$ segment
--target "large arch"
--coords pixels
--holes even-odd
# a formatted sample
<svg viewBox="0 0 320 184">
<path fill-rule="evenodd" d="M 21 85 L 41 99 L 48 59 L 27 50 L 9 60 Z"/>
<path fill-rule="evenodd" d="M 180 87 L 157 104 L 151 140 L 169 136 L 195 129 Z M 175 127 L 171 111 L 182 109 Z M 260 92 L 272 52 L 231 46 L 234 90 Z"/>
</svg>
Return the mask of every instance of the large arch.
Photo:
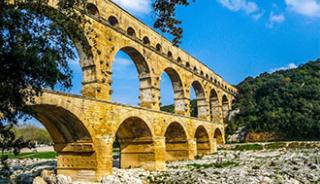
<svg viewBox="0 0 320 184">
<path fill-rule="evenodd" d="M 172 161 L 188 159 L 189 155 L 188 148 L 188 144 L 186 131 L 182 125 L 176 122 L 172 122 L 167 128 L 164 137 L 165 135 L 166 143 L 166 160 L 168 161 Z"/>
<path fill-rule="evenodd" d="M 228 119 L 228 115 L 230 110 L 230 105 L 229 105 L 230 103 L 228 97 L 225 95 L 223 95 L 222 100 L 222 113 L 224 122 L 227 123 Z"/>
<path fill-rule="evenodd" d="M 91 172 L 96 171 L 97 166 L 95 150 L 93 144 L 92 136 L 84 123 L 77 116 L 77 115 L 61 106 L 45 104 L 38 104 L 30 106 L 33 110 L 31 115 L 39 121 L 46 128 L 54 143 L 54 150 L 58 153 L 57 164 L 57 173 L 67 175 L 76 178 L 80 171 L 87 171 Z"/>
<path fill-rule="evenodd" d="M 197 154 L 199 155 L 203 155 L 207 154 L 211 152 L 211 146 L 209 136 L 207 131 L 204 126 L 199 126 L 196 130 L 195 134 L 194 138 L 195 137 L 197 145 Z"/>
<path fill-rule="evenodd" d="M 191 83 L 190 89 L 190 91 L 192 87 L 195 90 L 196 98 L 196 117 L 202 118 L 206 118 L 208 113 L 207 110 L 206 97 L 204 89 L 200 82 L 196 81 L 195 81 Z M 191 105 L 190 103 L 190 108 L 192 108 Z"/>
<path fill-rule="evenodd" d="M 130 117 L 123 121 L 116 132 L 115 136 L 120 145 L 120 168 L 131 168 L 142 167 L 146 169 L 152 169 L 155 159 L 155 154 L 153 148 L 154 146 L 153 141 L 153 137 L 152 132 L 146 123 L 141 119 L 137 117 Z"/>
<path fill-rule="evenodd" d="M 174 94 L 174 112 L 178 114 L 184 114 L 185 110 L 184 92 L 182 80 L 177 71 L 172 68 L 167 68 L 165 69 L 164 69 L 161 75 L 162 76 L 163 76 L 165 72 L 169 77 L 171 82 Z M 161 88 L 161 86 L 159 87 Z M 161 90 L 163 89 L 159 89 Z M 160 82 L 159 83 L 160 85 Z"/>
<path fill-rule="evenodd" d="M 210 109 L 211 121 L 214 122 L 219 122 L 221 114 L 222 114 L 221 109 L 222 111 L 220 104 L 217 92 L 216 93 L 215 89 L 212 89 L 210 93 L 210 103 L 209 101 Z"/>
<path fill-rule="evenodd" d="M 130 46 L 126 46 L 121 48 L 115 53 L 117 53 L 121 51 L 128 55 L 134 63 L 138 73 L 139 83 L 140 96 L 136 98 L 140 98 L 140 106 L 145 107 L 150 107 L 152 102 L 152 96 L 151 85 L 150 68 L 143 55 L 136 49 Z M 127 75 L 124 72 L 123 75 Z"/>
<path fill-rule="evenodd" d="M 224 144 L 224 140 L 222 132 L 219 128 L 216 128 L 214 132 L 214 139 L 215 139 L 217 144 Z"/>
<path fill-rule="evenodd" d="M 64 144 L 78 142 L 92 142 L 91 136 L 84 124 L 80 121 L 78 117 L 69 111 L 61 107 L 56 106 L 52 105 L 35 105 L 31 107 L 34 111 L 33 116 L 41 122 L 48 131 L 52 139 L 55 144 Z"/>
<path fill-rule="evenodd" d="M 56 24 L 58 29 L 62 32 L 65 33 L 72 42 L 78 54 L 80 59 L 79 63 L 82 69 L 82 77 L 83 75 L 82 84 L 82 95 L 97 98 L 102 98 L 105 96 L 103 94 L 97 93 L 97 86 L 102 87 L 102 84 L 97 84 L 99 72 L 97 70 L 97 65 L 100 64 L 95 62 L 95 54 L 93 53 L 92 44 L 90 41 L 91 36 L 96 34 L 94 31 L 89 33 L 86 29 L 94 25 L 90 24 L 82 24 L 78 21 L 74 22 L 66 17 L 65 14 L 60 11 L 57 5 L 58 1 L 54 0 L 46 3 L 31 2 L 23 1 L 8 1 L 8 3 L 18 4 L 24 6 L 32 7 L 36 5 L 38 8 L 32 9 L 32 12 L 37 13 L 46 17 Z M 97 7 L 89 2 L 86 7 L 81 7 L 88 10 L 87 13 L 91 13 L 89 11 Z"/>
</svg>

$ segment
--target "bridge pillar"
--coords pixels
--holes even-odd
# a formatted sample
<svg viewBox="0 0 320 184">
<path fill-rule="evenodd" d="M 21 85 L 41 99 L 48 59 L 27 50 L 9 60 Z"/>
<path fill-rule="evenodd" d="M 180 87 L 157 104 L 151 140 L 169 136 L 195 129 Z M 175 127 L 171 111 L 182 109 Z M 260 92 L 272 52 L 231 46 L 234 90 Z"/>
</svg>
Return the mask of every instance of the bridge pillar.
<svg viewBox="0 0 320 184">
<path fill-rule="evenodd" d="M 197 145 L 196 140 L 195 138 L 192 138 L 187 140 L 188 142 L 188 158 L 189 160 L 193 160 L 197 154 Z"/>
<path fill-rule="evenodd" d="M 152 80 L 153 78 L 149 75 L 151 74 L 140 74 L 139 78 L 140 80 L 140 97 L 139 95 L 140 101 L 140 105 L 141 107 L 148 108 L 156 110 L 160 110 L 160 98 L 159 100 L 160 93 L 160 89 L 152 84 Z"/>
<path fill-rule="evenodd" d="M 113 151 L 113 144 L 114 140 L 112 136 L 104 136 L 96 138 L 95 142 L 96 152 L 97 162 L 96 173 L 96 177 L 97 181 L 101 181 L 102 180 L 104 176 L 112 174 L 112 169 L 113 159 L 112 155 Z"/>
<path fill-rule="evenodd" d="M 223 120 L 222 115 L 222 106 L 220 105 L 212 105 L 211 108 L 211 121 L 215 123 L 221 123 L 223 122 L 222 118 Z"/>
<path fill-rule="evenodd" d="M 94 82 L 83 82 L 82 93 L 83 96 L 87 97 L 91 97 L 97 99 L 110 101 L 111 99 L 110 89 L 110 85 L 107 85 L 102 83 Z"/>
<path fill-rule="evenodd" d="M 184 97 L 180 97 L 182 98 L 177 98 L 173 99 L 175 100 L 175 114 L 188 116 L 189 115 L 190 115 L 189 109 L 187 104 L 189 104 L 189 99 Z"/>
<path fill-rule="evenodd" d="M 198 115 L 199 118 L 206 120 L 210 120 L 210 117 L 208 111 L 208 105 L 206 99 L 207 98 L 200 98 L 198 99 L 197 99 Z"/>
<path fill-rule="evenodd" d="M 151 138 L 144 139 L 143 137 L 138 139 L 119 139 L 120 147 L 121 150 L 120 163 L 121 168 L 137 168 L 141 167 L 147 170 L 165 170 L 164 152 L 165 154 L 165 142 L 163 138 L 155 138 L 149 139 Z"/>
<path fill-rule="evenodd" d="M 156 110 L 160 110 L 160 100 L 158 99 L 158 95 L 156 95 L 160 93 L 160 90 L 154 87 L 143 87 L 145 88 L 140 88 L 140 106 L 142 107 L 151 109 Z"/>
<path fill-rule="evenodd" d="M 222 118 L 224 123 L 227 123 L 228 119 L 229 111 L 230 110 L 229 107 L 228 101 L 227 103 L 223 103 L 222 106 Z"/>
<path fill-rule="evenodd" d="M 57 164 L 57 173 L 60 174 L 69 176 L 76 180 L 79 179 L 84 179 L 83 174 L 86 173 L 86 178 L 90 181 L 95 181 L 96 179 L 95 174 L 97 162 L 96 161 L 96 156 L 93 148 L 93 144 L 91 143 L 68 143 L 66 144 L 55 144 L 54 147 L 55 151 L 58 153 Z"/>
<path fill-rule="evenodd" d="M 166 166 L 165 159 L 165 149 L 166 145 L 165 141 L 165 137 L 155 137 L 154 139 L 153 137 L 154 143 L 154 147 L 155 161 L 154 170 L 165 170 Z"/>
<path fill-rule="evenodd" d="M 217 151 L 217 140 L 214 138 L 212 138 L 212 153 L 216 153 Z"/>
</svg>

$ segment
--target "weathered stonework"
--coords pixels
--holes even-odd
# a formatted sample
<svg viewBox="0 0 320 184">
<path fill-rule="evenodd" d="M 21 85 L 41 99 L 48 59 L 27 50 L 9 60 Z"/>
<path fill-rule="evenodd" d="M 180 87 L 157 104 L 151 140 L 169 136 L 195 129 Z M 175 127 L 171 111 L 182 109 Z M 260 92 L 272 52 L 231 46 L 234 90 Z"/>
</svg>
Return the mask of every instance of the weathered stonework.
<svg viewBox="0 0 320 184">
<path fill-rule="evenodd" d="M 80 44 L 75 44 L 78 49 L 83 75 L 83 81 L 82 96 L 45 91 L 33 106 L 37 113 L 36 118 L 40 120 L 48 130 L 55 143 L 55 150 L 59 153 L 58 162 L 58 173 L 69 175 L 74 178 L 80 178 L 82 172 L 90 171 L 94 173 L 96 180 L 100 180 L 105 175 L 112 174 L 112 155 L 113 143 L 117 139 L 120 144 L 121 156 L 121 167 L 125 168 L 140 167 L 151 170 L 164 170 L 166 161 L 193 159 L 197 155 L 208 154 L 217 151 L 216 144 L 223 144 L 227 116 L 231 109 L 231 105 L 237 90 L 206 66 L 184 51 L 174 46 L 162 36 L 110 1 L 106 0 L 89 0 L 90 3 L 83 7 L 86 11 L 85 17 L 91 22 L 90 27 L 93 31 L 85 31 L 88 41 L 92 46 L 92 57 L 86 56 Z M 116 54 L 120 50 L 128 54 L 135 63 L 139 74 L 140 84 L 140 107 L 133 107 L 110 102 L 112 90 L 112 65 Z M 175 114 L 160 112 L 160 78 L 165 71 L 172 81 L 175 103 Z M 190 90 L 192 86 L 195 90 L 197 98 L 198 114 L 197 118 L 190 117 Z M 50 5 L 56 7 L 57 0 L 49 0 Z M 87 25 L 84 25 L 85 29 L 89 29 Z M 92 41 L 93 34 L 96 39 Z"/>
</svg>

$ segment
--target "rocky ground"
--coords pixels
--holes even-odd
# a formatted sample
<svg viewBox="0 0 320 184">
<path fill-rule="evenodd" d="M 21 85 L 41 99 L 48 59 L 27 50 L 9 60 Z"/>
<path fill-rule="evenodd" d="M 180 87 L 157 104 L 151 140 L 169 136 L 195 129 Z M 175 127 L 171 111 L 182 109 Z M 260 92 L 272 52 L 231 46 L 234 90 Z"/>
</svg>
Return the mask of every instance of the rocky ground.
<svg viewBox="0 0 320 184">
<path fill-rule="evenodd" d="M 102 183 L 109 184 L 134 184 L 157 183 L 165 183 L 174 184 L 187 183 L 194 184 L 235 183 L 239 184 L 256 183 L 274 184 L 279 183 L 293 184 L 298 183 L 320 183 L 320 149 L 316 148 L 312 149 L 282 149 L 271 150 L 249 151 L 234 151 L 230 150 L 220 151 L 216 154 L 205 156 L 192 161 L 186 161 L 174 162 L 167 164 L 167 170 L 160 172 L 148 172 L 141 169 L 132 169 L 128 170 L 114 169 L 114 175 L 105 177 Z M 14 173 L 10 178 L 18 183 L 35 183 L 39 184 L 52 183 L 71 183 L 71 179 L 64 176 L 55 176 L 53 171 L 56 166 L 55 160 L 19 160 L 12 160 L 11 163 Z"/>
</svg>

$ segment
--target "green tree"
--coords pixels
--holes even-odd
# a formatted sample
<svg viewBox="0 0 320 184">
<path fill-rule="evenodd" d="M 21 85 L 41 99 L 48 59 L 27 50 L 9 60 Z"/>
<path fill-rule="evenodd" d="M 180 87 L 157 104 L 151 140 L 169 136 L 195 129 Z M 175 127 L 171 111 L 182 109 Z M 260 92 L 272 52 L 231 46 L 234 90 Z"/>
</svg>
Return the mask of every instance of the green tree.
<svg viewBox="0 0 320 184">
<path fill-rule="evenodd" d="M 260 132 L 265 132 L 276 133 L 289 140 L 320 140 L 320 60 L 317 60 L 298 67 L 297 69 L 283 70 L 272 73 L 264 73 L 255 78 L 250 77 L 246 79 L 238 85 L 239 93 L 236 99 L 235 108 L 240 109 L 240 113 L 235 117 L 232 127 L 235 130 L 235 125 L 247 127 L 249 131 Z"/>
</svg>

